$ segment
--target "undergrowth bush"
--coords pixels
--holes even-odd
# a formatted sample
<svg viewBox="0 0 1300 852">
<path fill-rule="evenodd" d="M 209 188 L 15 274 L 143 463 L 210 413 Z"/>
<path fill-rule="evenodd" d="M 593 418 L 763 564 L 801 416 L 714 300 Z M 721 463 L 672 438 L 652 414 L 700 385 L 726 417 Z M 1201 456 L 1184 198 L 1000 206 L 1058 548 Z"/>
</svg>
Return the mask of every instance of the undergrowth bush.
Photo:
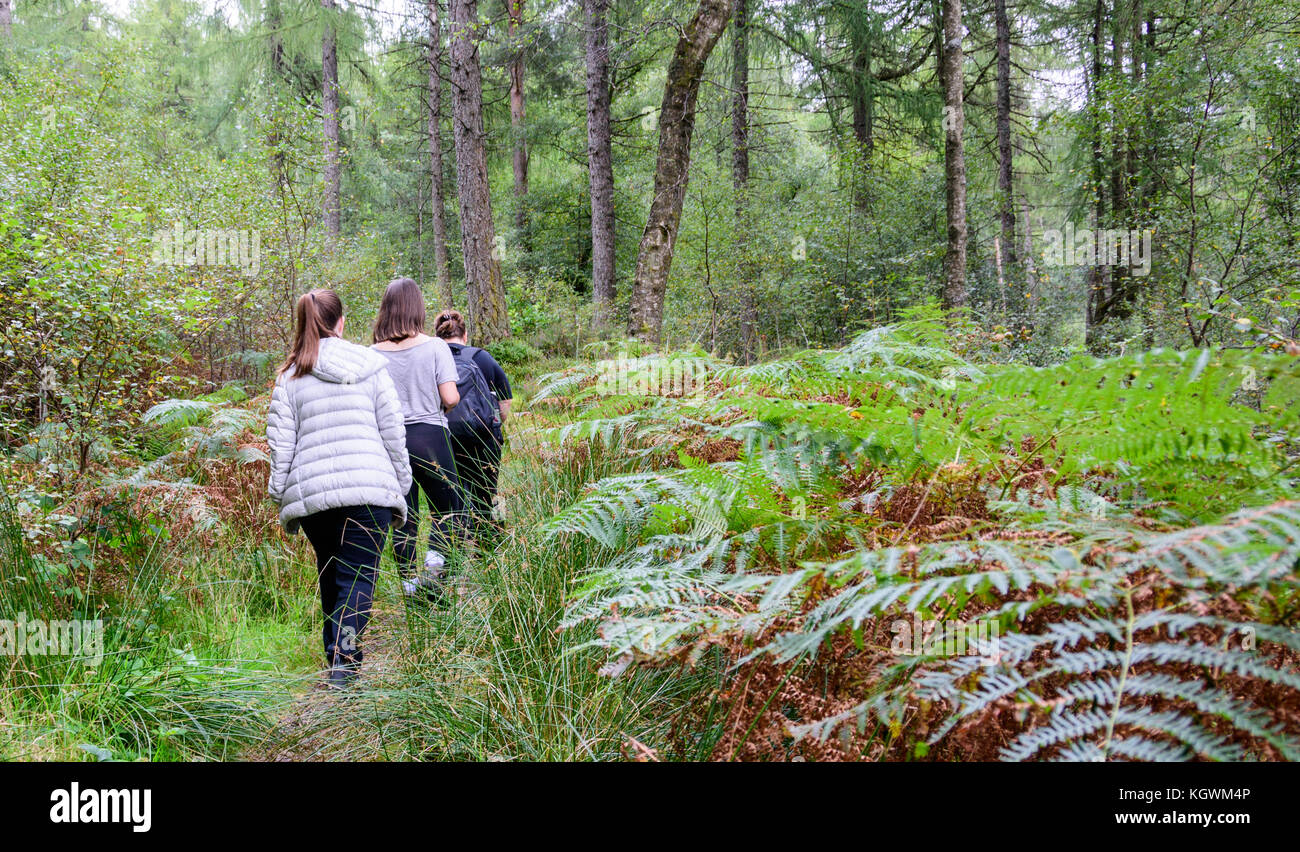
<svg viewBox="0 0 1300 852">
<path fill-rule="evenodd" d="M 553 542 L 589 539 L 609 555 L 586 572 L 565 613 L 568 630 L 598 630 L 588 644 L 609 653 L 612 673 L 695 663 L 721 651 L 732 669 L 715 696 L 724 711 L 678 722 L 722 758 L 907 759 L 1291 759 L 1300 747 L 1295 587 L 1300 538 L 1295 465 L 1300 372 L 1295 358 L 1247 350 L 1154 351 L 1106 359 L 1080 357 L 1052 367 L 975 364 L 938 345 L 938 328 L 922 321 L 868 331 L 842 350 L 808 351 L 749 367 L 731 367 L 696 353 L 594 362 L 545 377 L 534 404 L 551 422 L 537 434 L 572 457 L 619 445 L 629 471 L 601 479 L 545 525 Z M 709 375 L 688 394 L 628 394 L 608 378 L 620 369 L 653 372 L 685 356 Z M 927 624 L 919 652 L 900 645 L 899 629 Z M 949 642 L 969 632 L 993 638 L 954 656 Z"/>
<path fill-rule="evenodd" d="M 0 749 L 8 759 L 197 759 L 231 757 L 266 733 L 274 707 L 289 693 L 280 668 L 242 658 L 231 638 L 222 636 L 234 619 L 256 617 L 243 593 L 257 577 L 234 584 L 213 583 L 211 570 L 232 556 L 206 551 L 197 571 L 187 578 L 157 545 L 138 555 L 123 583 L 93 586 L 83 577 L 68 578 L 84 593 L 71 597 L 41 576 L 41 561 L 31 553 L 7 495 L 0 495 L 0 617 L 15 634 L 19 623 L 70 621 L 97 625 L 97 642 L 82 645 L 80 655 L 29 647 L 0 656 L 0 714 L 8 721 Z M 189 607 L 187 597 L 200 589 L 205 598 L 203 607 Z"/>
</svg>

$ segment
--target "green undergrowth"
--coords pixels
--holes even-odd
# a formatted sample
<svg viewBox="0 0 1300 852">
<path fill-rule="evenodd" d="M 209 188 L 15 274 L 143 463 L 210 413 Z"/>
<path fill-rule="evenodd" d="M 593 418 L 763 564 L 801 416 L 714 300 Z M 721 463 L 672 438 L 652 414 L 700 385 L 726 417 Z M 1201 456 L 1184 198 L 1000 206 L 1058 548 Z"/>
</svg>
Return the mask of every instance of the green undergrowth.
<svg viewBox="0 0 1300 852">
<path fill-rule="evenodd" d="M 802 352 L 775 362 L 737 368 L 696 352 L 583 365 L 546 377 L 533 406 L 552 413 L 538 434 L 562 457 L 581 457 L 614 446 L 635 468 L 598 481 L 544 525 L 557 548 L 589 540 L 606 555 L 587 567 L 565 613 L 565 629 L 583 632 L 624 673 L 727 658 L 727 714 L 714 757 L 767 759 L 802 754 L 811 758 L 1290 759 L 1300 743 L 1300 721 L 1283 709 L 1298 685 L 1295 577 L 1300 548 L 1296 434 L 1300 377 L 1296 358 L 1245 350 L 1155 351 L 1108 359 L 1081 357 L 1047 368 L 970 363 L 942 347 L 937 327 L 920 322 L 867 331 L 843 350 Z M 952 640 L 980 633 L 999 641 L 954 655 Z M 928 633 L 914 648 L 899 634 L 915 623 Z M 1237 703 L 1217 696 L 1235 689 Z"/>
<path fill-rule="evenodd" d="M 104 759 L 608 760 L 615 759 L 1289 759 L 1300 753 L 1295 707 L 1300 509 L 1296 501 L 1297 359 L 1246 350 L 1156 351 L 1042 367 L 974 363 L 945 348 L 940 326 L 921 321 L 870 330 L 843 349 L 805 352 L 740 367 L 698 351 L 658 354 L 593 347 L 588 359 L 549 371 L 522 365 L 501 488 L 502 531 L 453 554 L 455 592 L 442 607 L 402 599 L 390 553 L 385 553 L 363 687 L 340 697 L 318 693 L 319 617 L 313 561 L 302 536 L 284 537 L 263 497 L 265 458 L 259 433 L 264 400 L 233 393 L 159 404 L 145 416 L 143 459 L 102 486 L 105 505 L 128 521 L 63 527 L 30 484 L 6 486 L 1 615 L 104 619 L 103 661 L 7 656 L 0 672 L 0 752 L 9 757 Z"/>
</svg>

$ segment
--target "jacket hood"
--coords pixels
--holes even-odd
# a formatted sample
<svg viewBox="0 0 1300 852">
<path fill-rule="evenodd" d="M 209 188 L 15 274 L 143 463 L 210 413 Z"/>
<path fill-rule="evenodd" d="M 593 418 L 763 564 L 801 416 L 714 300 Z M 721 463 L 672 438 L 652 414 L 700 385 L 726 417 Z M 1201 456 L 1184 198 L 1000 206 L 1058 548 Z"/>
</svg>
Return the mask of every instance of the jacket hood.
<svg viewBox="0 0 1300 852">
<path fill-rule="evenodd" d="M 369 349 L 339 338 L 333 337 L 321 340 L 317 362 L 311 374 L 323 381 L 339 384 L 355 384 L 386 368 L 387 360 L 381 355 Z"/>
</svg>

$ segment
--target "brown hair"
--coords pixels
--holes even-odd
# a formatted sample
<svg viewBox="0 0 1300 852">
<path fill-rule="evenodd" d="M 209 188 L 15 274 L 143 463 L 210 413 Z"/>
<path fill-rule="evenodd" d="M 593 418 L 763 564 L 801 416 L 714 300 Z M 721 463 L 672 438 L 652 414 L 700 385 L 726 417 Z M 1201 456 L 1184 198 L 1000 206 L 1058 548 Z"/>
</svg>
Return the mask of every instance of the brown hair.
<svg viewBox="0 0 1300 852">
<path fill-rule="evenodd" d="M 294 368 L 293 379 L 309 374 L 317 363 L 321 339 L 336 336 L 334 329 L 343 315 L 343 307 L 340 297 L 333 291 L 326 289 L 314 289 L 298 298 L 295 308 L 295 330 L 293 346 L 279 372 Z"/>
<path fill-rule="evenodd" d="M 435 332 L 438 337 L 444 339 L 466 337 L 466 323 L 461 313 L 455 310 L 445 310 L 438 315 L 435 321 Z"/>
<path fill-rule="evenodd" d="M 372 336 L 373 342 L 397 342 L 416 336 L 424 331 L 426 318 L 425 299 L 419 286 L 411 277 L 396 278 L 388 284 L 381 301 Z"/>
</svg>

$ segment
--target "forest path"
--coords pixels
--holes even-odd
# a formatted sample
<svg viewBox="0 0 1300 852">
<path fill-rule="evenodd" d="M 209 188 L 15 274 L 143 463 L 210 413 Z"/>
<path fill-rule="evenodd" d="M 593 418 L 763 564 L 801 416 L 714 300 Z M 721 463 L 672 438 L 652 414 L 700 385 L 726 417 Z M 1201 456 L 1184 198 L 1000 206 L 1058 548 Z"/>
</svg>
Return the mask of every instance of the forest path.
<svg viewBox="0 0 1300 852">
<path fill-rule="evenodd" d="M 384 714 L 371 703 L 372 713 L 358 714 L 350 703 L 362 693 L 397 691 L 408 685 L 402 661 L 411 659 L 413 641 L 431 645 L 445 645 L 448 631 L 454 631 L 452 610 L 471 605 L 480 596 L 477 583 L 463 573 L 453 579 L 455 603 L 437 609 L 422 602 L 410 603 L 400 594 L 395 570 L 386 560 L 383 566 L 370 621 L 361 639 L 365 654 L 359 682 L 346 692 L 327 688 L 324 672 L 315 672 L 304 679 L 307 686 L 295 690 L 261 741 L 245 750 L 239 759 L 252 762 L 304 762 L 367 759 L 409 759 L 409 755 L 385 733 Z"/>
<path fill-rule="evenodd" d="M 260 741 L 241 751 L 239 759 L 252 762 L 307 762 L 341 760 L 415 759 L 406 741 L 393 739 L 393 720 L 411 707 L 403 708 L 403 694 L 412 690 L 412 666 L 419 667 L 431 656 L 464 660 L 467 652 L 461 640 L 468 623 L 479 624 L 491 607 L 482 572 L 501 555 L 501 549 L 523 548 L 523 542 L 507 534 L 492 544 L 493 552 L 485 551 L 473 540 L 462 542 L 463 550 L 449 554 L 452 564 L 450 599 L 438 606 L 405 598 L 400 590 L 399 572 L 387 547 L 380 564 L 371 619 L 361 639 L 365 655 L 358 684 L 346 691 L 327 689 L 324 671 L 304 674 L 274 714 L 271 725 Z M 496 499 L 498 518 L 508 524 L 514 499 L 503 489 Z M 316 602 L 311 643 L 318 649 L 321 613 Z M 521 457 L 507 453 L 502 470 L 519 462 Z M 534 461 L 530 453 L 524 462 Z"/>
<path fill-rule="evenodd" d="M 352 692 L 331 690 L 326 685 L 323 671 L 310 676 L 309 686 L 296 690 L 263 739 L 242 754 L 240 759 L 255 762 L 307 762 L 340 759 L 338 752 L 346 734 L 349 755 L 354 753 L 359 743 L 372 740 L 373 754 L 382 754 L 382 731 L 364 720 L 352 719 L 346 711 Z M 354 689 L 381 689 L 395 685 L 400 678 L 398 667 L 407 629 L 401 599 L 377 599 L 370 623 L 364 634 L 365 656 L 361 681 Z"/>
</svg>

